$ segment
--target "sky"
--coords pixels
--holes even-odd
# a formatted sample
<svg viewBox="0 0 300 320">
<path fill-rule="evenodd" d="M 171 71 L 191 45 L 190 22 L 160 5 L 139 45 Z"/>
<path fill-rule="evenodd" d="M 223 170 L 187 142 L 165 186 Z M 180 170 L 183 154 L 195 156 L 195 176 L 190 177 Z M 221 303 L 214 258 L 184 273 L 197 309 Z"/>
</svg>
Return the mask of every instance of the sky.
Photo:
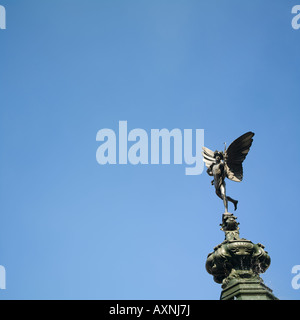
<svg viewBox="0 0 300 320">
<path fill-rule="evenodd" d="M 206 256 L 225 238 L 219 226 L 224 210 L 222 201 L 217 197 L 205 171 L 199 175 L 185 175 L 185 164 L 130 164 L 100 165 L 96 160 L 96 151 L 102 142 L 96 141 L 97 131 L 108 127 L 118 133 L 119 121 L 127 121 L 128 129 L 142 128 L 150 135 L 151 129 L 204 129 L 204 145 L 213 150 L 220 149 L 247 131 L 255 132 L 253 145 L 244 163 L 244 179 L 242 183 L 227 181 L 227 194 L 239 200 L 238 210 L 234 213 L 238 218 L 241 236 L 255 243 L 262 243 L 271 256 L 271 265 L 262 278 L 279 299 L 300 299 L 300 291 L 292 288 L 292 268 L 300 263 L 299 234 L 300 219 L 299 210 L 299 149 L 300 31 L 292 28 L 292 7 L 300 3 L 295 0 L 266 1 L 208 0 L 113 0 L 50 0 L 0 0 L 6 11 L 6 29 L 0 31 L 0 263 L 6 269 L 6 290 L 0 290 L 1 299 L 219 299 L 221 287 L 205 269 Z"/>
</svg>

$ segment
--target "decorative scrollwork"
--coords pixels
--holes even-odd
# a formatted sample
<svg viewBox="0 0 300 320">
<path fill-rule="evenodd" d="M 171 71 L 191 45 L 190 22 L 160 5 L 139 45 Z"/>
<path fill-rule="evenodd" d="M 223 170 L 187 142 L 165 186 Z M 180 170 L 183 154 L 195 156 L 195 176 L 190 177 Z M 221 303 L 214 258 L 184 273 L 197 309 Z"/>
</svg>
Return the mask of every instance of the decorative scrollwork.
<svg viewBox="0 0 300 320">
<path fill-rule="evenodd" d="M 264 246 L 261 243 L 255 244 L 248 240 L 239 238 L 239 232 L 238 223 L 233 215 L 229 213 L 223 214 L 222 229 L 225 233 L 225 240 L 219 245 L 215 247 L 213 252 L 208 255 L 206 263 L 206 268 L 208 272 L 214 276 L 215 282 L 220 283 L 224 286 L 233 279 L 239 276 L 245 279 L 258 278 L 260 273 L 264 273 L 270 265 L 270 258 L 267 251 L 264 250 Z"/>
</svg>

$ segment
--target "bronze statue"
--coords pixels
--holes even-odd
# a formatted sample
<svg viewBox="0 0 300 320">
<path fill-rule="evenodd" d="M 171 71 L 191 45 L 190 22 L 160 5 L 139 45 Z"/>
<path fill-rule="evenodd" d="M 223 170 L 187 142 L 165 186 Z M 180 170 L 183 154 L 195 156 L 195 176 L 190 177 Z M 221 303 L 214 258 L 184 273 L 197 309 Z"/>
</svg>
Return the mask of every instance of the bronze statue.
<svg viewBox="0 0 300 320">
<path fill-rule="evenodd" d="M 234 210 L 238 209 L 237 208 L 238 201 L 226 195 L 226 188 L 225 179 L 226 177 L 232 181 L 241 182 L 243 178 L 243 169 L 242 164 L 246 157 L 249 151 L 252 144 L 254 133 L 252 132 L 247 132 L 231 143 L 227 150 L 226 147 L 226 143 L 224 152 L 220 151 L 213 151 L 203 146 L 203 150 L 202 154 L 206 165 L 208 167 L 207 172 L 209 175 L 214 177 L 211 183 L 215 186 L 215 190 L 218 197 L 220 197 L 223 201 L 226 214 L 228 211 L 228 200 L 234 204 Z"/>
</svg>

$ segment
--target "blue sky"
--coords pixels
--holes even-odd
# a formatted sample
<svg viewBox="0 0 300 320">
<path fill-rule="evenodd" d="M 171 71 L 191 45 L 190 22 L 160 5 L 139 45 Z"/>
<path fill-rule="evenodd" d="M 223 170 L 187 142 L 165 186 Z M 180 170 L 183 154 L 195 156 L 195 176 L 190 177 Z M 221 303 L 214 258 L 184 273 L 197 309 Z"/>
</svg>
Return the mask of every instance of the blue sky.
<svg viewBox="0 0 300 320">
<path fill-rule="evenodd" d="M 143 128 L 149 133 L 154 128 L 205 129 L 205 146 L 214 149 L 223 149 L 223 141 L 229 143 L 246 131 L 255 131 L 254 144 L 244 164 L 244 183 L 227 182 L 228 195 L 239 200 L 238 216 L 241 236 L 264 245 L 271 256 L 271 265 L 262 278 L 280 299 L 300 299 L 300 291 L 292 288 L 292 266 L 300 265 L 299 234 L 299 119 L 299 73 L 300 30 L 293 30 L 291 9 L 297 1 L 258 1 L 244 2 L 231 0 L 201 1 L 145 1 L 9 0 L 1 0 L 7 11 L 7 30 L 0 30 L 0 222 L 0 264 L 6 267 L 8 289 L 0 291 L 0 299 L 219 299 L 221 288 L 205 270 L 206 256 L 225 238 L 219 227 L 223 210 L 222 201 L 217 198 L 206 173 L 196 176 L 185 176 L 185 165 L 99 165 L 96 160 L 96 133 L 103 128 L 111 128 L 117 132 L 119 120 L 128 120 L 128 129 Z"/>
</svg>

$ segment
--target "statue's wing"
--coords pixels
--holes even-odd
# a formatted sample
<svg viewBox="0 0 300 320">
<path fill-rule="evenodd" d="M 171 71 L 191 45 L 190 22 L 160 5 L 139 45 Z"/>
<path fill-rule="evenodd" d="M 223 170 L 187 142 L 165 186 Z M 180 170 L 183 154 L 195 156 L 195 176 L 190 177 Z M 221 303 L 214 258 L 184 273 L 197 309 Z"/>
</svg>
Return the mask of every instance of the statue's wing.
<svg viewBox="0 0 300 320">
<path fill-rule="evenodd" d="M 215 161 L 214 156 L 214 152 L 211 150 L 205 147 L 202 147 L 203 152 L 202 153 L 204 162 L 205 162 L 207 168 L 209 168 Z"/>
<path fill-rule="evenodd" d="M 225 153 L 225 168 L 227 177 L 231 180 L 238 182 L 242 181 L 243 177 L 243 169 L 242 164 L 246 157 L 249 151 L 253 141 L 254 132 L 247 132 L 231 143 Z"/>
</svg>

